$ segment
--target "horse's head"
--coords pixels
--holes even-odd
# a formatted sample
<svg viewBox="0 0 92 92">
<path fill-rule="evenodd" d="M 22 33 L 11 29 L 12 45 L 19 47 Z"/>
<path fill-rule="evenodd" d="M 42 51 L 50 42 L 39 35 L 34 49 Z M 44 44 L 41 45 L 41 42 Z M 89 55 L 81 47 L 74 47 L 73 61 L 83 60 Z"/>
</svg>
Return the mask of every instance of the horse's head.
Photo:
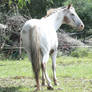
<svg viewBox="0 0 92 92">
<path fill-rule="evenodd" d="M 66 9 L 64 9 L 64 19 L 63 23 L 66 24 L 70 25 L 71 26 L 80 30 L 83 30 L 84 28 L 84 24 L 83 23 L 77 14 L 75 10 L 72 6 L 73 5 L 68 5 Z"/>
</svg>

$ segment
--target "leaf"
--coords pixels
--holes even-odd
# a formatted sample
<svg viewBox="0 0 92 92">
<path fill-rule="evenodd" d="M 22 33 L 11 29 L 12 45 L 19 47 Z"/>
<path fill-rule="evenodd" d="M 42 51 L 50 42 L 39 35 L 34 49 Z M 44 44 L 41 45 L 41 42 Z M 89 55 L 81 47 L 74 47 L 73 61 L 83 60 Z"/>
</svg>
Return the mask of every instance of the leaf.
<svg viewBox="0 0 92 92">
<path fill-rule="evenodd" d="M 9 7 L 12 3 L 12 0 L 9 0 Z"/>
</svg>

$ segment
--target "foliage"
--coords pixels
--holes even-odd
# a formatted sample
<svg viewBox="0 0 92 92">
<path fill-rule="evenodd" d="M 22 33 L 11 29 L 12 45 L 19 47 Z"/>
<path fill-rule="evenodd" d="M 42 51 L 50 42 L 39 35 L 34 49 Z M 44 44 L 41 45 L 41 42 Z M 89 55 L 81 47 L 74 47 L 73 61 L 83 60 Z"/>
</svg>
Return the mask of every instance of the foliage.
<svg viewBox="0 0 92 92">
<path fill-rule="evenodd" d="M 62 28 L 66 30 L 66 31 L 70 33 L 71 32 L 80 33 L 78 34 L 77 35 L 78 38 L 83 40 L 83 41 L 87 38 L 92 37 L 92 22 L 91 24 L 92 20 L 92 0 L 78 0 L 80 1 L 76 0 L 1 0 L 0 3 L 0 20 L 2 24 L 6 24 L 6 20 L 12 16 L 19 15 L 21 15 L 27 18 L 28 19 L 32 18 L 30 17 L 35 18 L 40 18 L 46 15 L 46 11 L 50 8 L 54 8 L 58 7 L 65 6 L 71 3 L 75 8 L 80 18 L 81 18 L 85 25 L 85 27 L 84 31 L 80 32 L 78 30 L 78 32 L 70 27 L 63 25 L 62 24 Z M 9 33 L 10 35 L 13 33 L 11 32 L 16 30 L 12 28 L 14 27 L 11 27 L 12 29 L 10 33 Z M 11 39 L 9 37 L 11 36 L 8 36 L 8 38 L 6 37 L 7 39 Z M 10 45 L 11 43 L 12 42 L 14 41 L 10 41 Z"/>
<path fill-rule="evenodd" d="M 75 57 L 79 57 L 77 58 L 82 57 L 88 57 L 92 56 L 92 52 L 91 51 L 92 49 L 88 48 L 84 48 L 80 47 L 82 48 L 77 48 L 73 51 L 71 52 L 71 56 Z"/>
</svg>

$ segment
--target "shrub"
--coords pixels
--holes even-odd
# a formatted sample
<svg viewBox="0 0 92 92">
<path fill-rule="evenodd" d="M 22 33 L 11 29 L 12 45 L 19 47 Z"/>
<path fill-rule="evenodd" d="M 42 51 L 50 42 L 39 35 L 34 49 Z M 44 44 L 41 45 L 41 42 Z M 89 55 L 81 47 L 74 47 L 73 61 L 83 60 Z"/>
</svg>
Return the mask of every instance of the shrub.
<svg viewBox="0 0 92 92">
<path fill-rule="evenodd" d="M 89 52 L 88 48 L 76 48 L 75 50 L 71 52 L 71 56 L 76 57 L 87 57 L 89 53 Z"/>
</svg>

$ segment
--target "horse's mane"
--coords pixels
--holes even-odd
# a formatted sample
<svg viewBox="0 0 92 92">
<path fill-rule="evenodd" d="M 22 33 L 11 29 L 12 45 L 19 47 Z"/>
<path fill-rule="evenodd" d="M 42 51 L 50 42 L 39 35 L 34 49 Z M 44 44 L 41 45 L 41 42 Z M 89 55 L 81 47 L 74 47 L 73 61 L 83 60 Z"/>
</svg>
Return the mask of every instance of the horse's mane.
<svg viewBox="0 0 92 92">
<path fill-rule="evenodd" d="M 52 8 L 48 10 L 47 11 L 46 17 L 47 15 L 47 17 L 56 11 L 57 11 L 57 8 Z"/>
<path fill-rule="evenodd" d="M 66 8 L 65 6 L 57 8 L 52 8 L 48 10 L 47 9 L 47 13 L 45 17 L 47 17 L 51 15 L 59 10 Z"/>
</svg>

